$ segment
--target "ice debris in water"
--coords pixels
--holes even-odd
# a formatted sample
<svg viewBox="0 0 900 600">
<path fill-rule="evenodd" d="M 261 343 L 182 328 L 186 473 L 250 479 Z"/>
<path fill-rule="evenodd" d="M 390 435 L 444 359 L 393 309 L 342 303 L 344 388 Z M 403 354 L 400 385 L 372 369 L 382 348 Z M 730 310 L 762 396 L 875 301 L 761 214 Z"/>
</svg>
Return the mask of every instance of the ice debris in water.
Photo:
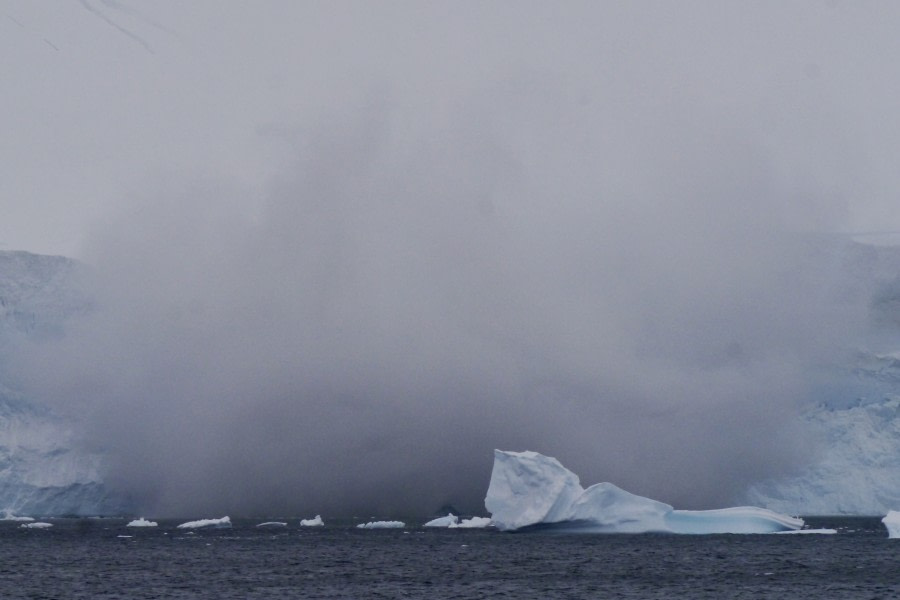
<svg viewBox="0 0 900 600">
<path fill-rule="evenodd" d="M 130 527 L 157 527 L 159 523 L 147 520 L 142 517 L 139 518 L 131 521 L 125 526 Z"/>
<path fill-rule="evenodd" d="M 182 529 L 209 528 L 229 528 L 232 526 L 230 517 L 226 516 L 219 519 L 204 519 L 183 523 L 177 526 Z"/>
<path fill-rule="evenodd" d="M 599 483 L 584 489 L 580 484 L 579 478 L 553 458 L 534 452 L 508 452 L 495 450 L 495 458 L 485 505 L 492 516 L 492 525 L 505 532 L 538 525 L 589 532 L 621 533 L 663 532 L 689 534 L 734 533 L 771 533 L 777 531 L 802 529 L 803 520 L 755 507 L 740 507 L 701 511 L 674 510 L 670 505 L 627 492 L 610 483 Z"/>
<path fill-rule="evenodd" d="M 401 528 L 405 527 L 405 523 L 401 521 L 374 521 L 370 522 L 359 524 L 355 527 L 362 529 L 372 529 L 395 528 Z"/>
<path fill-rule="evenodd" d="M 265 522 L 257 524 L 256 527 L 261 528 L 277 528 L 286 527 L 288 523 L 284 522 L 271 521 L 269 522 Z"/>
<path fill-rule="evenodd" d="M 314 519 L 303 519 L 300 521 L 300 525 L 305 527 L 324 526 L 324 521 L 320 515 L 316 515 Z"/>
<path fill-rule="evenodd" d="M 44 522 L 31 522 L 20 525 L 20 528 L 39 529 L 43 529 L 48 528 L 54 526 L 50 523 Z"/>
<path fill-rule="evenodd" d="M 888 531 L 888 537 L 892 539 L 900 538 L 900 512 L 891 510 L 887 514 L 882 520 Z"/>
</svg>

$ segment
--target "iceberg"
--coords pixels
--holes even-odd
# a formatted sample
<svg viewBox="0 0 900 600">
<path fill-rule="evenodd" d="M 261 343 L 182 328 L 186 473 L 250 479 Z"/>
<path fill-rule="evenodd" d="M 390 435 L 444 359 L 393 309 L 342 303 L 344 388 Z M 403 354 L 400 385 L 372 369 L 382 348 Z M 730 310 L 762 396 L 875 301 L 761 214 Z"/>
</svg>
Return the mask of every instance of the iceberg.
<svg viewBox="0 0 900 600">
<path fill-rule="evenodd" d="M 44 522 L 30 522 L 20 525 L 20 528 L 35 529 L 45 529 L 54 526 L 50 523 Z"/>
<path fill-rule="evenodd" d="M 882 520 L 888 531 L 888 537 L 892 539 L 900 538 L 900 512 L 891 510 L 887 514 Z"/>
<path fill-rule="evenodd" d="M 183 523 L 177 526 L 180 529 L 212 528 L 229 528 L 232 526 L 230 517 L 226 516 L 219 519 L 204 519 L 193 521 Z"/>
<path fill-rule="evenodd" d="M 0 517 L 0 521 L 8 521 L 27 522 L 31 522 L 35 519 L 30 517 L 24 516 L 17 516 L 8 510 L 3 512 L 5 513 Z"/>
<path fill-rule="evenodd" d="M 312 519 L 302 519 L 300 522 L 300 526 L 307 527 L 320 526 L 324 526 L 324 521 L 320 515 L 316 515 L 316 517 Z"/>
<path fill-rule="evenodd" d="M 452 514 L 448 514 L 448 515 L 444 517 L 440 517 L 429 521 L 424 524 L 423 527 L 455 527 L 458 523 L 458 517 Z"/>
<path fill-rule="evenodd" d="M 356 527 L 360 529 L 374 529 L 397 528 L 405 528 L 405 523 L 401 521 L 374 521 L 360 524 L 359 523 Z"/>
<path fill-rule="evenodd" d="M 158 523 L 144 519 L 145 518 L 141 517 L 131 521 L 125 526 L 130 527 L 154 527 L 158 526 Z"/>
<path fill-rule="evenodd" d="M 257 528 L 279 528 L 288 526 L 286 522 L 264 522 L 256 525 Z"/>
<path fill-rule="evenodd" d="M 486 517 L 473 517 L 469 519 L 464 519 L 458 523 L 449 525 L 449 528 L 485 528 L 492 525 L 491 519 Z"/>
<path fill-rule="evenodd" d="M 554 458 L 534 452 L 512 452 L 495 450 L 495 458 L 485 503 L 493 525 L 502 531 L 514 531 L 538 525 L 588 532 L 609 533 L 633 533 L 660 532 L 684 534 L 745 533 L 771 533 L 779 531 L 800 530 L 805 523 L 802 519 L 787 516 L 762 508 L 748 506 L 702 511 L 676 510 L 670 505 L 630 493 L 610 483 L 599 483 L 584 489 L 578 477 Z"/>
</svg>

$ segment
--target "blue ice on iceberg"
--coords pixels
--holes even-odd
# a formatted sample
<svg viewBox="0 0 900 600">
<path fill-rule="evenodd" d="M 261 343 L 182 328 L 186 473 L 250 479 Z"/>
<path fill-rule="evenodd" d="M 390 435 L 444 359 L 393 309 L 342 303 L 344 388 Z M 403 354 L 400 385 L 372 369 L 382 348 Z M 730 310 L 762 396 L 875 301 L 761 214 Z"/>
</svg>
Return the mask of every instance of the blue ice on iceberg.
<svg viewBox="0 0 900 600">
<path fill-rule="evenodd" d="M 661 532 L 686 534 L 741 533 L 768 533 L 801 529 L 805 521 L 765 509 L 749 506 L 701 511 L 676 510 L 670 505 L 630 493 L 610 483 L 600 483 L 583 489 L 578 477 L 555 459 L 535 452 L 511 452 L 495 450 L 495 458 L 485 505 L 491 516 L 491 523 L 502 531 L 513 531 L 537 525 L 588 532 L 609 533 L 630 533 Z"/>
</svg>

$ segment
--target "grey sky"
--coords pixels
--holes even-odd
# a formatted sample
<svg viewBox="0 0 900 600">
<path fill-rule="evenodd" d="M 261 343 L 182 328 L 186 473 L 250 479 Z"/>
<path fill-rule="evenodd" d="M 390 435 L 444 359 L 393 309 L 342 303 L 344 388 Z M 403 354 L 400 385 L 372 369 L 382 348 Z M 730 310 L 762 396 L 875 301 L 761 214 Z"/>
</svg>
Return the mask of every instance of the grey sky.
<svg viewBox="0 0 900 600">
<path fill-rule="evenodd" d="M 894 198 L 900 129 L 896 108 L 900 79 L 893 67 L 900 10 L 894 4 L 805 2 L 490 3 L 86 2 L 7 2 L 2 10 L 3 78 L 14 93 L 0 95 L 9 133 L 3 136 L 0 239 L 6 246 L 78 256 L 94 267 L 99 311 L 74 324 L 66 340 L 23 353 L 21 369 L 37 397 L 86 416 L 91 440 L 111 452 L 115 477 L 160 512 L 204 510 L 337 510 L 428 511 L 451 501 L 477 511 L 494 447 L 553 453 L 588 482 L 603 480 L 689 508 L 728 502 L 750 481 L 796 467 L 800 442 L 791 419 L 808 392 L 810 372 L 863 330 L 865 314 L 856 299 L 838 296 L 828 270 L 809 271 L 809 248 L 799 233 L 900 228 Z"/>
</svg>

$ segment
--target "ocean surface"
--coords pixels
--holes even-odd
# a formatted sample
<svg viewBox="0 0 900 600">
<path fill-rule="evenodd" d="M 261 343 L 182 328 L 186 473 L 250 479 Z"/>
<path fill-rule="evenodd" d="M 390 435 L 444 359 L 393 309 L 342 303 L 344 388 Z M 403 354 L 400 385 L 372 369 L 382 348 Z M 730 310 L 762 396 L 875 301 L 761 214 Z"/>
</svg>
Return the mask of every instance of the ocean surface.
<svg viewBox="0 0 900 600">
<path fill-rule="evenodd" d="M 232 529 L 178 530 L 178 521 L 160 521 L 157 528 L 126 528 L 127 519 L 58 519 L 47 529 L 24 529 L 14 522 L 0 522 L 0 598 L 56 599 L 67 598 L 117 599 L 206 598 L 214 599 L 329 598 L 542 598 L 892 598 L 900 596 L 900 540 L 890 540 L 878 518 L 809 518 L 808 526 L 836 528 L 836 535 L 709 535 L 705 536 L 564 534 L 543 532 L 501 533 L 494 530 L 429 529 L 413 526 L 400 530 L 358 530 L 349 523 L 302 529 L 294 518 L 285 529 L 257 529 L 258 521 L 235 520 Z"/>
</svg>

